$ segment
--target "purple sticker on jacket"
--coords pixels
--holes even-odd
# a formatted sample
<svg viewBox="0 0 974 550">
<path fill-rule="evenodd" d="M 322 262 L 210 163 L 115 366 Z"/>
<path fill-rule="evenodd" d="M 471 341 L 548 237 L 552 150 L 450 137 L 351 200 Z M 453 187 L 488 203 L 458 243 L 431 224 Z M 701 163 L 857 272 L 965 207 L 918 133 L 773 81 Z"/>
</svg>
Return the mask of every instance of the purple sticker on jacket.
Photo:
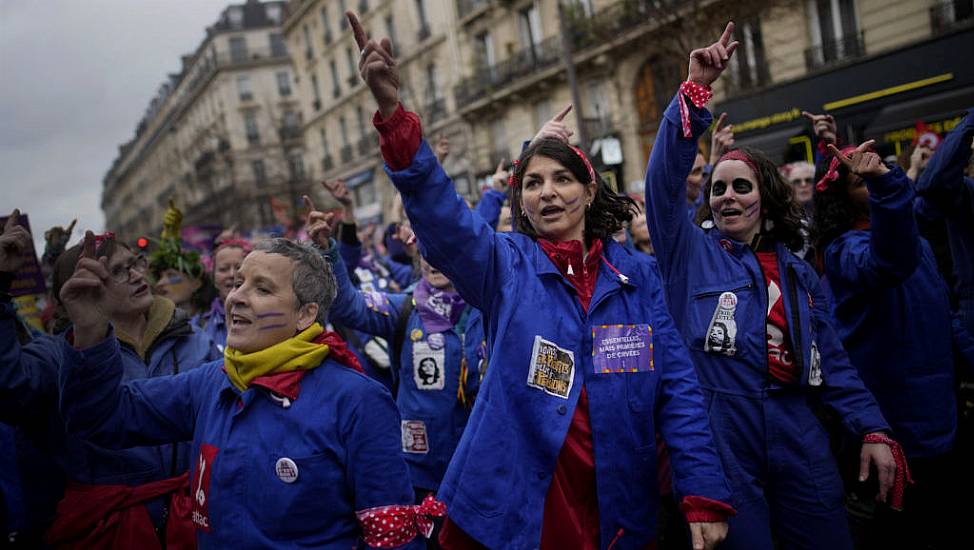
<svg viewBox="0 0 974 550">
<path fill-rule="evenodd" d="M 647 324 L 620 324 L 596 326 L 592 328 L 593 344 L 593 357 L 594 373 L 599 374 L 646 372 L 654 370 L 653 357 L 652 328 Z"/>
</svg>

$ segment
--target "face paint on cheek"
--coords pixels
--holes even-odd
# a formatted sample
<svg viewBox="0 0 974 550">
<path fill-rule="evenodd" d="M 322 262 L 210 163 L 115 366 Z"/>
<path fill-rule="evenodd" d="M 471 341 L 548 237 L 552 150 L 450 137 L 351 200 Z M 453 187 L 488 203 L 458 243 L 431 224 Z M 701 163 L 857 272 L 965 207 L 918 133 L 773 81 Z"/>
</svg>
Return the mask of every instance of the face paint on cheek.
<svg viewBox="0 0 974 550">
<path fill-rule="evenodd" d="M 754 216 L 759 210 L 758 208 L 760 200 L 756 200 L 756 201 L 749 205 L 745 207 L 744 211 L 744 215 L 749 218 Z"/>
<path fill-rule="evenodd" d="M 267 313 L 255 315 L 257 319 L 262 319 L 272 317 L 283 317 L 285 314 L 281 312 L 269 312 Z"/>
<path fill-rule="evenodd" d="M 280 328 L 285 328 L 287 325 L 284 323 L 279 323 L 281 324 L 276 324 L 266 325 L 259 328 L 258 330 L 262 331 L 279 329 Z"/>
</svg>

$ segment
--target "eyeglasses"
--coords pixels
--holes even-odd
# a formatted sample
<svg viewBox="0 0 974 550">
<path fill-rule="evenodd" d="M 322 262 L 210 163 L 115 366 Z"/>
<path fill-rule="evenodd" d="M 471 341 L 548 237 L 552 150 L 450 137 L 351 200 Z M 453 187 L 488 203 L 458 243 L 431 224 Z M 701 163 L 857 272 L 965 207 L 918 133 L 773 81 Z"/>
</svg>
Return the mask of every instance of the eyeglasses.
<svg viewBox="0 0 974 550">
<path fill-rule="evenodd" d="M 815 183 L 812 177 L 806 178 L 799 178 L 791 179 L 790 182 L 791 184 L 796 186 L 803 185 L 811 185 Z"/>
<path fill-rule="evenodd" d="M 125 283 L 131 281 L 131 272 L 134 268 L 139 274 L 144 274 L 148 267 L 148 262 L 144 255 L 139 255 L 132 258 L 123 265 L 117 266 L 110 271 L 110 275 L 113 280 L 118 283 Z"/>
</svg>

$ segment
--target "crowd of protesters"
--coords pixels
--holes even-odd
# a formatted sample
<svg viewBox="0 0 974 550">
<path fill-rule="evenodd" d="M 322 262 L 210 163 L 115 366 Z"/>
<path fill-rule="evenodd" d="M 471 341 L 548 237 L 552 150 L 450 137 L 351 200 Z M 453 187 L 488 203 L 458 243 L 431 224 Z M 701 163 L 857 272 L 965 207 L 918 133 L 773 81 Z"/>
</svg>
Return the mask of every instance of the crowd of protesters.
<svg viewBox="0 0 974 550">
<path fill-rule="evenodd" d="M 27 328 L 8 292 L 32 239 L 13 210 L 0 239 L 0 548 L 492 548 L 595 549 L 950 548 L 971 545 L 963 523 L 970 515 L 972 435 L 963 387 L 974 379 L 974 185 L 971 174 L 974 109 L 947 136 L 923 135 L 905 159 L 881 159 L 870 142 L 841 143 L 831 115 L 805 113 L 818 140 L 815 160 L 778 165 L 759 150 L 735 146 L 733 125 L 705 109 L 712 89 L 738 46 L 730 22 L 714 44 L 690 52 L 687 76 L 662 116 L 646 172 L 644 197 L 619 194 L 602 179 L 583 150 L 571 144 L 567 107 L 524 142 L 519 159 L 500 163 L 475 207 L 459 196 L 442 165 L 450 149 L 446 139 L 425 140 L 421 120 L 400 101 L 398 68 L 390 39 L 370 40 L 352 13 L 348 19 L 360 51 L 359 70 L 378 106 L 373 122 L 403 220 L 378 230 L 356 224 L 354 199 L 341 181 L 322 184 L 341 211 L 320 211 L 308 189 L 305 239 L 247 240 L 231 229 L 218 236 L 204 260 L 181 241 L 181 212 L 171 204 L 155 251 L 147 257 L 109 233 L 86 233 L 68 248 L 73 226 L 48 230 L 44 264 L 53 291 L 46 333 Z"/>
</svg>

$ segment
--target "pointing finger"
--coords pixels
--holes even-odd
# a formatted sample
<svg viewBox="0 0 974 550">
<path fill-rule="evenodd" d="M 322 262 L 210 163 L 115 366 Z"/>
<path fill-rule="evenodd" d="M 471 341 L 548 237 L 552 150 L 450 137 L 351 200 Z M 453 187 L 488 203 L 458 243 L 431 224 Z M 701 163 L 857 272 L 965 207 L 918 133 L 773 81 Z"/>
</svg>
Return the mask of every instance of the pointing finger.
<svg viewBox="0 0 974 550">
<path fill-rule="evenodd" d="M 561 122 L 573 108 L 573 105 L 570 103 L 560 112 L 552 119 L 555 121 Z"/>
<path fill-rule="evenodd" d="M 858 146 L 855 151 L 861 153 L 863 153 L 867 151 L 875 144 L 875 140 L 868 140 Z"/>
<path fill-rule="evenodd" d="M 70 235 L 77 222 L 77 219 L 73 219 L 70 223 L 66 230 L 67 234 Z"/>
<path fill-rule="evenodd" d="M 354 38 L 360 50 L 363 50 L 368 40 L 367 36 L 356 15 L 351 11 L 347 11 L 346 16 L 352 29 Z"/>
<path fill-rule="evenodd" d="M 311 198 L 307 195 L 302 195 L 304 206 L 310 210 L 308 211 L 316 211 L 315 205 L 313 203 Z"/>
<path fill-rule="evenodd" d="M 727 24 L 719 41 L 723 46 L 728 46 L 731 38 L 733 34 L 735 26 L 732 20 L 727 23 Z"/>
<path fill-rule="evenodd" d="M 716 133 L 720 132 L 723 125 L 727 117 L 727 113 L 721 113 L 718 119 L 714 128 L 713 132 Z"/>
<path fill-rule="evenodd" d="M 827 146 L 831 154 L 832 154 L 843 164 L 847 167 L 851 169 L 852 168 L 852 164 L 850 159 L 844 155 L 842 153 L 835 145 L 830 143 Z"/>
<path fill-rule="evenodd" d="M 16 207 L 6 221 L 4 228 L 4 233 L 11 230 L 15 227 L 19 225 L 20 210 Z"/>
<path fill-rule="evenodd" d="M 83 247 L 82 251 L 81 258 L 92 258 L 92 259 L 96 257 L 96 251 L 95 236 L 93 232 L 88 229 L 85 234 Z"/>
</svg>

